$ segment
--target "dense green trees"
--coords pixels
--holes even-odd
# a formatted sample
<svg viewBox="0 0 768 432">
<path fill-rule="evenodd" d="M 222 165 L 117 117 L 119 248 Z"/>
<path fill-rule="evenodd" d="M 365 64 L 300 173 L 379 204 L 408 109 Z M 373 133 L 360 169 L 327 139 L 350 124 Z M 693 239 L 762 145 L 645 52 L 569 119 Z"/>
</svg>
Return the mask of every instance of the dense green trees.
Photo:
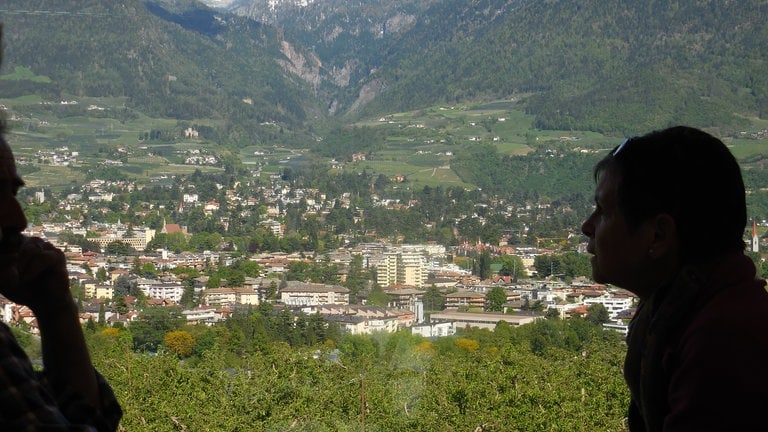
<svg viewBox="0 0 768 432">
<path fill-rule="evenodd" d="M 133 339 L 133 348 L 138 351 L 156 352 L 158 348 L 162 345 L 166 334 L 172 331 L 178 330 L 185 323 L 185 319 L 181 314 L 181 309 L 177 307 L 153 307 L 145 309 L 140 315 L 139 319 L 131 324 L 130 329 L 130 333 Z"/>
<path fill-rule="evenodd" d="M 482 280 L 486 280 L 492 276 L 491 271 L 491 266 L 493 259 L 490 254 L 488 250 L 483 250 L 479 255 L 479 256 L 474 262 L 473 270 L 473 274 L 475 274 Z"/>
<path fill-rule="evenodd" d="M 493 0 L 485 2 L 439 2 L 429 9 L 426 16 L 380 71 L 390 85 L 368 109 L 407 111 L 440 101 L 446 104 L 498 95 L 535 94 L 526 101 L 527 110 L 536 116 L 535 127 L 543 129 L 608 131 L 623 134 L 632 134 L 678 123 L 734 129 L 744 122 L 736 112 L 764 112 L 766 80 L 759 77 L 759 52 L 764 45 L 765 23 L 757 17 L 766 7 L 759 2 L 721 3 L 704 2 L 683 4 L 666 2 L 629 4 L 617 1 L 574 3 L 535 2 L 519 8 L 505 9 L 506 2 Z M 672 30 L 685 25 L 689 30 L 683 34 Z M 741 58 L 737 66 L 727 60 Z"/>
<path fill-rule="evenodd" d="M 526 274 L 526 270 L 521 258 L 515 255 L 502 255 L 500 258 L 502 265 L 500 272 L 500 274 L 511 276 L 515 281 Z"/>
<path fill-rule="evenodd" d="M 446 297 L 440 290 L 437 286 L 431 285 L 424 294 L 422 300 L 426 311 L 442 311 L 445 307 L 446 301 Z"/>
<path fill-rule="evenodd" d="M 601 325 L 610 321 L 609 313 L 603 304 L 596 303 L 589 306 L 587 312 L 585 319 L 590 322 L 597 325 Z"/>
<path fill-rule="evenodd" d="M 358 296 L 368 285 L 368 284 L 371 279 L 371 273 L 363 268 L 363 259 L 362 255 L 354 255 L 348 267 L 347 277 L 346 278 L 342 285 L 350 290 L 350 304 L 358 304 Z"/>
<path fill-rule="evenodd" d="M 503 287 L 499 286 L 494 286 L 488 294 L 487 299 L 486 311 L 499 312 L 503 311 L 503 306 L 507 300 L 507 296 L 506 291 Z"/>
<path fill-rule="evenodd" d="M 189 332 L 182 330 L 175 330 L 165 334 L 163 341 L 165 346 L 171 353 L 175 353 L 180 357 L 187 357 L 193 353 L 195 345 L 195 340 Z"/>
<path fill-rule="evenodd" d="M 324 260 L 320 262 L 314 262 L 296 261 L 289 264 L 288 269 L 285 274 L 285 280 L 296 280 L 306 282 L 333 284 L 338 284 L 339 280 L 338 276 L 339 270 L 337 265 Z"/>
<path fill-rule="evenodd" d="M 253 21 L 231 15 L 213 40 L 208 32 L 176 25 L 173 15 L 153 14 L 143 3 L 133 2 L 119 6 L 108 3 L 77 4 L 66 2 L 57 5 L 57 14 L 22 13 L 6 26 L 6 32 L 19 38 L 5 59 L 8 65 L 23 66 L 47 78 L 48 82 L 25 80 L 6 86 L 58 98 L 60 94 L 99 97 L 124 97 L 128 106 L 157 116 L 181 119 L 226 118 L 227 122 L 221 127 L 220 136 L 231 142 L 242 143 L 273 129 L 259 124 L 271 120 L 288 126 L 300 123 L 306 119 L 305 109 L 316 106 L 312 99 L 303 97 L 304 86 L 291 82 L 274 59 L 279 51 L 279 41 L 275 31 Z M 29 10 L 23 2 L 9 1 L 5 6 L 10 10 Z M 89 37 L 94 31 L 105 36 L 98 38 Z M 256 76 L 244 71 L 261 70 Z M 251 103 L 241 102 L 245 94 Z M 218 65 L 214 70 L 203 65 Z"/>
<path fill-rule="evenodd" d="M 135 249 L 125 242 L 120 240 L 110 242 L 105 249 L 106 253 L 114 255 L 125 256 L 131 255 L 135 253 Z"/>
<path fill-rule="evenodd" d="M 629 396 L 620 375 L 624 348 L 618 335 L 606 332 L 582 319 L 566 321 L 555 320 L 514 328 L 500 324 L 495 331 L 469 330 L 458 336 L 431 341 L 404 331 L 392 334 L 348 335 L 341 338 L 337 348 L 320 340 L 310 347 L 289 346 L 283 343 L 265 342 L 260 350 L 245 350 L 233 356 L 233 337 L 205 328 L 195 339 L 200 343 L 203 334 L 212 335 L 213 348 L 180 362 L 176 354 L 129 354 L 124 335 L 127 330 L 87 333 L 95 363 L 112 384 L 125 412 L 122 426 L 127 430 L 284 430 L 342 431 L 375 430 L 473 430 L 481 426 L 491 430 L 564 430 L 575 431 L 620 430 Z M 237 317 L 251 321 L 254 315 Z M 191 327 L 189 333 L 198 333 L 198 327 Z"/>
<path fill-rule="evenodd" d="M 589 277 L 591 274 L 590 256 L 571 251 L 566 253 L 551 255 L 537 255 L 534 259 L 534 265 L 539 277 L 555 276 L 572 278 L 580 276 Z"/>
<path fill-rule="evenodd" d="M 340 339 L 340 329 L 336 324 L 317 314 L 311 315 L 300 314 L 295 317 L 287 310 L 274 310 L 270 303 L 263 303 L 256 308 L 241 308 L 236 310 L 226 322 L 225 327 L 227 331 L 224 340 L 230 351 L 240 354 L 269 350 L 271 345 L 277 343 L 284 343 L 293 346 L 311 346 L 327 343 L 334 344 Z"/>
</svg>

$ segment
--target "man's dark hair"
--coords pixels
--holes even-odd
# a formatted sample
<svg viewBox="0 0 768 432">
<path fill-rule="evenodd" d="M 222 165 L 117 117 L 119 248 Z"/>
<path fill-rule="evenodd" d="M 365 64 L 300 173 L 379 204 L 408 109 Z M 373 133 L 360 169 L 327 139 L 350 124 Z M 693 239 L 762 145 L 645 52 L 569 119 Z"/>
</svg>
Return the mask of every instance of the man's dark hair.
<svg viewBox="0 0 768 432">
<path fill-rule="evenodd" d="M 680 257 L 684 264 L 693 264 L 729 252 L 744 250 L 743 236 L 746 223 L 746 205 L 744 185 L 740 168 L 737 161 L 722 141 L 700 130 L 683 126 L 677 126 L 629 139 L 613 150 L 595 166 L 594 173 L 595 181 L 606 171 L 617 176 L 617 202 L 631 230 L 637 229 L 641 223 L 658 214 L 667 213 L 674 218 L 679 233 Z"/>
</svg>

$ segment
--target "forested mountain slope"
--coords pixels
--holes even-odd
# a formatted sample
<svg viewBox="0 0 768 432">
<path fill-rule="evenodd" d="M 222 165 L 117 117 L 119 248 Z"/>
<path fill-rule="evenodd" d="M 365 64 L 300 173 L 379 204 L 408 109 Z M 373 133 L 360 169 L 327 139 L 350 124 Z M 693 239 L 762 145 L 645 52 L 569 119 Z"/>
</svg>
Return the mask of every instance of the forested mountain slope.
<svg viewBox="0 0 768 432">
<path fill-rule="evenodd" d="M 423 15 L 411 34 L 381 68 L 380 74 L 389 88 L 368 108 L 372 111 L 385 109 L 404 110 L 426 101 L 454 102 L 470 98 L 507 97 L 531 93 L 527 108 L 536 115 L 538 128 L 548 128 L 630 132 L 642 131 L 672 123 L 686 123 L 698 126 L 736 126 L 741 122 L 739 116 L 765 115 L 768 101 L 768 79 L 764 73 L 768 33 L 765 20 L 768 5 L 754 1 L 733 2 L 601 1 L 579 2 L 490 0 L 473 2 L 449 0 L 434 5 Z"/>
<path fill-rule="evenodd" d="M 2 5 L 5 34 L 5 59 L 3 70 L 7 75 L 19 67 L 29 69 L 41 79 L 29 80 L 0 80 L 0 93 L 5 97 L 35 94 L 51 97 L 111 96 L 125 97 L 127 106 L 151 115 L 182 119 L 203 118 L 222 118 L 227 120 L 230 128 L 240 128 L 246 136 L 250 126 L 263 122 L 275 122 L 300 129 L 315 106 L 306 96 L 308 85 L 282 69 L 275 59 L 282 57 L 280 50 L 281 37 L 275 29 L 241 17 L 217 14 L 198 3 L 188 10 L 167 10 L 164 6 L 133 0 L 117 2 L 103 0 L 44 2 L 9 0 Z"/>
<path fill-rule="evenodd" d="M 363 110 L 364 115 L 401 111 L 441 103 L 453 103 L 467 100 L 532 95 L 527 104 L 529 111 L 537 115 L 537 127 L 622 132 L 639 131 L 674 123 L 686 123 L 698 126 L 736 127 L 743 123 L 742 116 L 765 115 L 768 83 L 765 77 L 763 56 L 768 38 L 765 22 L 766 5 L 757 1 L 727 2 L 609 1 L 447 0 L 416 3 L 409 1 L 342 2 L 335 0 L 317 0 L 305 6 L 295 2 L 276 2 L 271 14 L 261 14 L 313 48 L 323 62 L 346 68 L 349 75 L 364 80 L 357 86 L 379 95 Z M 240 0 L 234 10 L 254 17 L 266 9 L 264 0 Z M 362 105 L 346 105 L 355 111 Z"/>
<path fill-rule="evenodd" d="M 245 141 L 258 123 L 275 122 L 295 132 L 309 132 L 310 126 L 337 116 L 345 121 L 434 105 L 486 99 L 520 98 L 541 129 L 575 129 L 627 134 L 678 123 L 735 130 L 753 116 L 765 116 L 768 105 L 768 79 L 764 73 L 768 39 L 765 18 L 768 6 L 756 0 L 735 2 L 621 1 L 444 0 L 271 2 L 243 0 L 232 4 L 232 11 L 252 18 L 214 10 L 194 0 L 59 1 L 54 4 L 7 0 L 0 9 L 7 33 L 5 74 L 25 66 L 46 80 L 0 80 L 0 90 L 7 96 L 33 93 L 127 97 L 127 105 L 152 114 L 185 119 L 207 117 L 226 119 L 226 138 Z"/>
</svg>

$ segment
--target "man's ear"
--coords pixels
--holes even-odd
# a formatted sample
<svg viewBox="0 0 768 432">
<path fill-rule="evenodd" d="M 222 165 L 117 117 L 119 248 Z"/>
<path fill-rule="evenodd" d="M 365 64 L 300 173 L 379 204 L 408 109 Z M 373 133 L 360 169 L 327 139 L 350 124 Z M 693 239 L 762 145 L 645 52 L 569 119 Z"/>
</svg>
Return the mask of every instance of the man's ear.
<svg viewBox="0 0 768 432">
<path fill-rule="evenodd" d="M 666 213 L 662 213 L 653 217 L 649 220 L 650 228 L 652 232 L 652 238 L 651 245 L 649 249 L 649 253 L 653 257 L 657 257 L 666 255 L 670 253 L 677 253 L 678 245 L 678 232 L 676 223 L 673 217 Z"/>
</svg>

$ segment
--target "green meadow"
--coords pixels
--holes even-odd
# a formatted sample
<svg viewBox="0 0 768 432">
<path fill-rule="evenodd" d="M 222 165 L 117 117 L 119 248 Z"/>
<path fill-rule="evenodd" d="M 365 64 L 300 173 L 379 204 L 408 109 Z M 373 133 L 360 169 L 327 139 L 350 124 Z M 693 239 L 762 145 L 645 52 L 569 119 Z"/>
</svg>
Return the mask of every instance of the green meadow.
<svg viewBox="0 0 768 432">
<path fill-rule="evenodd" d="M 206 171 L 222 170 L 220 166 L 188 165 L 183 162 L 190 151 L 204 149 L 220 158 L 231 153 L 227 147 L 201 139 L 146 140 L 149 131 L 171 131 L 180 129 L 178 120 L 149 117 L 126 107 L 124 98 L 72 98 L 77 104 L 41 100 L 37 95 L 12 99 L 0 99 L 0 103 L 8 108 L 9 140 L 17 156 L 24 157 L 34 166 L 39 151 L 50 151 L 63 147 L 78 153 L 77 162 L 67 167 L 46 166 L 39 170 L 29 169 L 25 176 L 30 186 L 67 187 L 84 181 L 88 170 L 99 166 L 108 160 L 123 162 L 116 170 L 129 179 L 140 180 L 160 176 L 185 175 L 197 170 Z M 446 185 L 473 188 L 461 180 L 451 168 L 451 159 L 468 146 L 492 144 L 500 155 L 523 155 L 541 149 L 556 149 L 560 151 L 604 151 L 617 145 L 624 137 L 581 131 L 546 131 L 533 128 L 534 118 L 526 114 L 517 100 L 501 100 L 491 102 L 433 107 L 358 121 L 355 125 L 384 130 L 384 143 L 368 154 L 365 161 L 345 162 L 342 169 L 357 172 L 365 171 L 393 178 L 404 176 L 406 181 L 403 187 L 419 188 L 425 185 Z M 247 166 L 259 169 L 263 175 L 278 172 L 298 159 L 312 156 L 309 150 L 315 143 L 309 141 L 304 149 L 287 147 L 282 142 L 262 142 L 234 150 L 234 156 Z M 768 154 L 767 141 L 751 138 L 754 133 L 768 128 L 768 121 L 751 119 L 752 127 L 737 136 L 723 138 L 736 156 L 748 164 L 762 160 L 761 155 Z M 30 71 L 18 68 L 11 74 L 2 75 L 3 79 L 46 79 L 29 76 Z M 217 126 L 215 121 L 199 119 L 187 123 Z"/>
</svg>

